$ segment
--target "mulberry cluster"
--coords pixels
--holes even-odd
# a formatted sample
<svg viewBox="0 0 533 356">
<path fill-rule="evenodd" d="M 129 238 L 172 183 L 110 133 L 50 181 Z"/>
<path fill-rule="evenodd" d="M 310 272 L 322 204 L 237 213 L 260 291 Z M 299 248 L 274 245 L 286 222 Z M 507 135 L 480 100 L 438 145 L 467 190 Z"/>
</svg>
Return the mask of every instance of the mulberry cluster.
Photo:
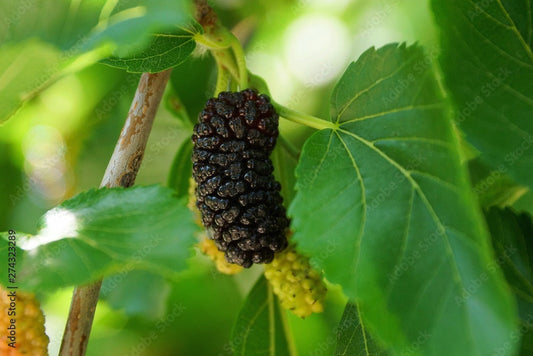
<svg viewBox="0 0 533 356">
<path fill-rule="evenodd" d="M 224 252 L 227 261 L 248 268 L 254 263 L 268 263 L 272 261 L 275 252 L 282 251 L 287 245 L 285 234 L 288 222 L 280 193 L 280 185 L 273 176 L 273 166 L 269 157 L 276 143 L 279 118 L 267 96 L 258 94 L 256 90 L 248 89 L 241 92 L 221 92 L 217 98 L 209 99 L 199 117 L 199 123 L 195 125 L 193 137 L 193 176 L 197 184 L 196 194 L 197 200 L 196 204 L 201 213 L 203 224 L 208 230 L 218 249 Z"/>
<path fill-rule="evenodd" d="M 2 312 L 2 317 L 0 317 L 0 330 L 2 330 L 0 341 L 0 355 L 12 356 L 23 355 L 48 355 L 48 351 L 49 337 L 45 334 L 44 321 L 44 316 L 40 308 L 39 303 L 33 294 L 16 291 L 16 315 L 7 314 L 10 310 L 12 301 L 8 291 L 0 286 L 0 312 Z M 12 342 L 8 337 L 9 329 L 11 319 L 16 319 L 16 343 L 14 348 L 8 345 Z"/>
<path fill-rule="evenodd" d="M 290 310 L 296 315 L 302 318 L 309 316 L 313 312 L 317 313 L 323 311 L 323 304 L 327 290 L 318 272 L 312 268 L 307 257 L 300 255 L 295 249 L 293 244 L 284 251 L 276 256 L 271 264 L 265 265 L 265 276 L 272 286 L 275 293 L 279 298 L 282 306 L 286 309 Z"/>
</svg>

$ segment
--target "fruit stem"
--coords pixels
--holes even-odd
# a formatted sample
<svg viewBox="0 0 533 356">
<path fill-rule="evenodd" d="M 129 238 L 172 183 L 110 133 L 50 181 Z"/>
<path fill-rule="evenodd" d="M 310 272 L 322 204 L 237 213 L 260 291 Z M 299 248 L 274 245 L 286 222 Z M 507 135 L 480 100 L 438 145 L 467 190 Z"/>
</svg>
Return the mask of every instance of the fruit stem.
<svg viewBox="0 0 533 356">
<path fill-rule="evenodd" d="M 239 82 L 240 90 L 245 90 L 248 86 L 248 72 L 246 66 L 245 57 L 243 49 L 239 41 L 233 34 L 229 33 L 231 36 L 232 41 L 231 42 L 231 47 L 235 56 L 236 61 L 239 72 Z"/>
<path fill-rule="evenodd" d="M 329 121 L 324 120 L 313 116 L 308 114 L 303 113 L 293 110 L 273 101 L 272 100 L 272 104 L 280 116 L 290 121 L 311 127 L 319 130 L 326 129 L 338 129 L 338 125 Z"/>
<path fill-rule="evenodd" d="M 222 65 L 221 65 L 219 57 L 214 56 L 217 63 L 217 79 L 216 84 L 215 91 L 213 96 L 216 97 L 220 92 L 227 91 L 228 89 L 229 84 L 230 80 L 230 74 L 228 70 Z"/>
<path fill-rule="evenodd" d="M 224 69 L 228 71 L 235 80 L 239 80 L 238 70 L 232 58 L 232 53 L 227 50 L 213 50 L 212 53 L 217 63 L 217 67 L 220 71 L 220 69 Z"/>
<path fill-rule="evenodd" d="M 193 37 L 196 42 L 210 49 L 215 50 L 220 50 L 228 48 L 231 46 L 232 42 L 231 38 L 230 38 L 223 33 L 221 36 L 216 36 L 216 38 L 212 38 L 211 36 L 207 36 L 206 34 L 196 33 Z"/>
<path fill-rule="evenodd" d="M 234 80 L 233 79 L 230 83 L 230 91 L 235 92 L 238 90 L 238 86 L 236 81 Z"/>
</svg>

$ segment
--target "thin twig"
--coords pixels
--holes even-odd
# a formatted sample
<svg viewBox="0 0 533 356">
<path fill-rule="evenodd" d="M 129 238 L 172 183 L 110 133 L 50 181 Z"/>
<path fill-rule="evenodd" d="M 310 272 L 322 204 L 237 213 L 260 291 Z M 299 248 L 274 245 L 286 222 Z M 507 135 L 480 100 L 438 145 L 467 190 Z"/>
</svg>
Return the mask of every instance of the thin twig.
<svg viewBox="0 0 533 356">
<path fill-rule="evenodd" d="M 100 187 L 129 187 L 133 185 L 143 157 L 147 142 L 157 110 L 170 75 L 171 69 L 166 71 L 152 74 L 144 73 L 141 77 L 124 126 L 116 145 L 101 183 Z M 63 356 L 80 356 L 85 355 L 102 281 L 102 279 L 92 284 L 78 287 L 74 290 L 69 314 L 59 354 Z"/>
</svg>

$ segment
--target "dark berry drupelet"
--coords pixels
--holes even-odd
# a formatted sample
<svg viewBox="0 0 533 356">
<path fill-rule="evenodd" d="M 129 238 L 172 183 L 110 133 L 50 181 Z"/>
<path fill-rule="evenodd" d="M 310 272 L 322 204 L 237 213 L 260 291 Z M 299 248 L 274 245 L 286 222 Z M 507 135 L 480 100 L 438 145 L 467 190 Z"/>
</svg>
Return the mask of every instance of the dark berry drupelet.
<svg viewBox="0 0 533 356">
<path fill-rule="evenodd" d="M 193 176 L 197 184 L 197 206 L 201 213 L 203 222 L 220 250 L 225 252 L 225 256 L 228 261 L 248 268 L 254 263 L 268 263 L 272 261 L 275 252 L 283 250 L 287 245 L 285 231 L 289 224 L 280 193 L 280 185 L 273 176 L 273 166 L 269 157 L 276 143 L 279 117 L 267 96 L 258 94 L 255 90 L 247 89 L 241 92 L 221 92 L 217 98 L 209 99 L 199 117 L 199 123 L 195 125 L 192 139 L 194 143 L 193 154 Z"/>
</svg>

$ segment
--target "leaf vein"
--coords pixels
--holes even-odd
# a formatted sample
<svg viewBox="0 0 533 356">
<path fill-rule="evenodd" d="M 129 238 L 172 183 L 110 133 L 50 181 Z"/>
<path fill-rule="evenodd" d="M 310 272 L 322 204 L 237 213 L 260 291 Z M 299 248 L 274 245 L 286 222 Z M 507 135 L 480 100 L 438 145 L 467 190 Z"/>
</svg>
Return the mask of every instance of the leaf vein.
<svg viewBox="0 0 533 356">
<path fill-rule="evenodd" d="M 337 125 L 340 121 L 340 119 L 344 113 L 353 102 L 363 94 L 367 92 L 384 81 L 393 77 L 407 67 L 410 63 L 414 61 L 414 59 L 410 59 L 401 65 L 395 70 L 391 73 L 380 78 L 375 81 L 366 88 L 354 94 L 354 96 L 346 103 L 341 107 L 341 111 L 337 115 L 336 121 Z"/>
<path fill-rule="evenodd" d="M 442 104 L 438 103 L 433 104 L 423 105 L 417 105 L 412 105 L 387 111 L 374 114 L 367 115 L 360 117 L 351 119 L 344 121 L 340 124 L 341 127 L 346 124 L 362 121 L 387 115 L 405 111 L 414 110 L 430 110 L 438 108 L 442 108 Z"/>
</svg>

